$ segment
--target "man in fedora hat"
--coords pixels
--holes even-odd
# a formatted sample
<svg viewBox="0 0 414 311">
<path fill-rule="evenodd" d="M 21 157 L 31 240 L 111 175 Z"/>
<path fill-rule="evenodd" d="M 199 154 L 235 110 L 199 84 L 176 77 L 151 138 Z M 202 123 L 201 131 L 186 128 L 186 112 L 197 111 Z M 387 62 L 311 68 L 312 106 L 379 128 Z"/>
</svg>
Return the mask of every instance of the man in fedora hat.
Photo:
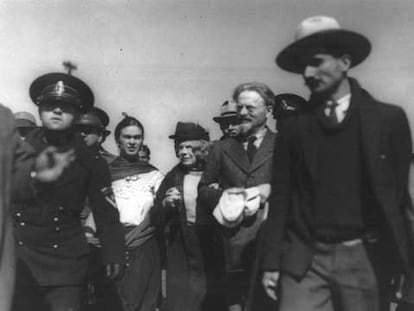
<svg viewBox="0 0 414 311">
<path fill-rule="evenodd" d="M 213 120 L 218 123 L 223 134 L 220 140 L 224 139 L 228 137 L 237 137 L 240 132 L 239 123 L 240 125 L 239 119 L 237 115 L 237 110 L 236 103 L 231 100 L 226 100 L 221 106 L 221 111 L 220 116 L 214 117 Z"/>
<path fill-rule="evenodd" d="M 227 197 L 232 197 L 235 192 L 244 194 L 244 212 L 234 226 L 225 225 L 230 221 L 223 222 L 222 227 L 226 261 L 226 295 L 228 310 L 260 310 L 266 303 L 266 296 L 256 279 L 255 266 L 255 258 L 258 232 L 265 217 L 267 201 L 270 192 L 275 134 L 266 125 L 268 119 L 271 115 L 274 102 L 274 94 L 268 86 L 262 83 L 254 82 L 241 84 L 233 91 L 233 98 L 237 108 L 237 116 L 240 121 L 240 135 L 236 137 L 231 137 L 218 142 L 213 146 L 202 178 L 199 185 L 199 200 L 212 214 L 224 193 L 223 201 Z M 247 212 L 248 198 L 247 189 L 254 188 L 259 197 L 259 209 L 252 213 Z M 218 183 L 218 187 L 211 186 Z M 239 194 L 234 196 L 240 198 Z"/>
<path fill-rule="evenodd" d="M 25 111 L 20 111 L 13 114 L 16 121 L 16 127 L 19 133 L 21 138 L 24 140 L 29 133 L 34 129 L 37 128 L 36 120 L 34 116 L 30 113 Z"/>
<path fill-rule="evenodd" d="M 348 77 L 348 71 L 366 58 L 371 48 L 369 41 L 362 34 L 342 29 L 334 18 L 323 16 L 315 16 L 304 20 L 299 26 L 294 42 L 281 51 L 275 61 L 282 69 L 302 75 L 312 94 L 309 101 L 310 110 L 290 120 L 276 140 L 277 149 L 274 160 L 274 175 L 269 215 L 264 237 L 263 284 L 269 296 L 277 300 L 281 311 L 342 310 L 388 310 L 389 306 L 387 291 L 391 275 L 410 270 L 412 244 L 407 228 L 405 212 L 411 205 L 407 188 L 411 149 L 410 129 L 404 111 L 399 107 L 377 101 L 352 78 Z"/>
<path fill-rule="evenodd" d="M 40 188 L 35 194 L 27 193 L 15 198 L 13 202 L 14 214 L 14 230 L 17 250 L 16 289 L 14 303 L 14 310 L 79 310 L 81 284 L 86 277 L 88 248 L 80 220 L 80 214 L 87 196 L 94 212 L 103 247 L 103 259 L 107 278 L 114 279 L 121 274 L 124 261 L 124 237 L 117 210 L 111 203 L 111 184 L 109 170 L 104 160 L 94 155 L 85 145 L 82 139 L 75 133 L 75 121 L 80 112 L 93 106 L 93 93 L 87 85 L 79 79 L 63 73 L 50 73 L 37 78 L 30 86 L 30 95 L 34 103 L 38 106 L 42 127 L 32 131 L 26 140 L 38 154 L 50 146 L 60 151 L 74 150 L 75 159 L 56 182 Z"/>
</svg>

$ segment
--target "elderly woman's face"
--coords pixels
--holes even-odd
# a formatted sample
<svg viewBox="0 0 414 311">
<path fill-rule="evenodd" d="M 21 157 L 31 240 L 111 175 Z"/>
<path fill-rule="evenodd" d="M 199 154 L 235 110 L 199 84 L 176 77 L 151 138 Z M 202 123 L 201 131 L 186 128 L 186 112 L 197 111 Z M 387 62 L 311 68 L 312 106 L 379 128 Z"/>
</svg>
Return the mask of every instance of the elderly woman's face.
<svg viewBox="0 0 414 311">
<path fill-rule="evenodd" d="M 199 142 L 197 141 L 185 141 L 178 144 L 176 152 L 181 164 L 182 165 L 186 167 L 192 167 L 196 165 L 197 159 L 194 152 L 194 149 Z"/>
</svg>

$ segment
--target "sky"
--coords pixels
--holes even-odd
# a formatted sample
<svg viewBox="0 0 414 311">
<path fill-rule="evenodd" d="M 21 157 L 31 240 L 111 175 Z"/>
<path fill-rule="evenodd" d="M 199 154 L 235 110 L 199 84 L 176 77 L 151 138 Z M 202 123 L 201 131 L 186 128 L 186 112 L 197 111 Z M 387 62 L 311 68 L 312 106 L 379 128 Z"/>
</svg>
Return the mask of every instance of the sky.
<svg viewBox="0 0 414 311">
<path fill-rule="evenodd" d="M 64 70 L 61 62 L 70 60 L 79 67 L 73 74 L 88 83 L 95 95 L 95 105 L 107 111 L 111 119 L 110 130 L 122 119 L 122 111 L 138 118 L 145 126 L 145 141 L 152 151 L 151 162 L 163 172 L 167 172 L 176 163 L 173 142 L 167 137 L 174 132 L 177 121 L 197 122 L 209 130 L 212 138 L 217 139 L 220 135 L 220 130 L 212 118 L 219 114 L 220 104 L 230 97 L 233 90 L 240 83 L 254 81 L 265 82 L 277 93 L 293 92 L 305 97 L 309 95 L 301 76 L 282 71 L 274 63 L 275 55 L 293 41 L 295 29 L 304 18 L 315 15 L 328 15 L 336 18 L 343 28 L 359 32 L 369 38 L 374 48 L 366 61 L 350 72 L 377 99 L 396 104 L 404 107 L 414 130 L 414 42 L 411 37 L 414 26 L 414 1 L 410 0 L 232 0 L 56 0 L 0 0 L 0 102 L 16 111 L 25 110 L 37 114 L 36 106 L 31 102 L 28 91 L 33 80 L 42 74 Z M 117 153 L 117 148 L 111 135 L 104 146 L 112 152 Z M 269 122 L 269 127 L 274 128 L 274 122 Z"/>
</svg>

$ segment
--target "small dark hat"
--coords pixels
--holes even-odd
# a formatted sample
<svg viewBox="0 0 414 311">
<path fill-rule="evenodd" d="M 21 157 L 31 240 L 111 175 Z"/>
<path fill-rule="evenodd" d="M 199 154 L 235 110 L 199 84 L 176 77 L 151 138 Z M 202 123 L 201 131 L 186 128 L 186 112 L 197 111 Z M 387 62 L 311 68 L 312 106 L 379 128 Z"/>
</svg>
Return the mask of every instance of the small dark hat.
<svg viewBox="0 0 414 311">
<path fill-rule="evenodd" d="M 14 116 L 16 120 L 16 127 L 19 128 L 36 128 L 37 126 L 35 116 L 30 113 L 25 111 L 22 111 L 14 113 Z"/>
<path fill-rule="evenodd" d="M 368 56 L 371 50 L 371 45 L 368 39 L 364 36 L 358 33 L 351 31 L 342 29 L 339 24 L 334 18 L 326 16 L 313 16 L 302 21 L 295 34 L 295 41 L 282 50 L 276 57 L 276 62 L 279 67 L 287 71 L 295 73 L 302 73 L 304 68 L 303 60 L 309 52 L 319 49 L 324 49 L 338 51 L 351 55 L 352 60 L 351 67 L 357 66 Z"/>
<path fill-rule="evenodd" d="M 30 96 L 33 102 L 38 106 L 42 101 L 51 100 L 58 100 L 77 105 L 80 109 L 85 110 L 93 106 L 94 100 L 94 96 L 92 91 L 87 84 L 78 78 L 64 73 L 50 73 L 39 77 L 30 85 Z"/>
<path fill-rule="evenodd" d="M 93 107 L 85 113 L 79 116 L 78 120 L 77 120 L 76 124 L 79 125 L 89 126 L 101 129 L 104 129 L 108 126 L 109 122 L 109 117 L 107 113 L 101 109 L 96 107 Z M 104 130 L 105 135 L 108 136 L 111 132 L 108 130 Z"/>
<path fill-rule="evenodd" d="M 218 123 L 219 123 L 224 120 L 232 119 L 236 119 L 238 118 L 237 111 L 237 107 L 235 102 L 230 100 L 231 101 L 226 101 L 221 105 L 221 109 L 220 116 L 214 117 L 213 118 L 214 121 Z"/>
<path fill-rule="evenodd" d="M 204 140 L 209 141 L 209 133 L 202 127 L 198 124 L 190 122 L 178 122 L 176 126 L 176 129 L 174 134 L 169 136 L 170 139 L 175 139 L 176 143 L 180 143 L 184 141 L 193 140 Z"/>
<path fill-rule="evenodd" d="M 307 101 L 300 96 L 293 94 L 287 93 L 283 93 L 275 96 L 275 104 L 273 108 L 273 115 L 275 119 L 279 119 L 293 115 L 299 113 L 305 109 L 306 109 Z"/>
</svg>

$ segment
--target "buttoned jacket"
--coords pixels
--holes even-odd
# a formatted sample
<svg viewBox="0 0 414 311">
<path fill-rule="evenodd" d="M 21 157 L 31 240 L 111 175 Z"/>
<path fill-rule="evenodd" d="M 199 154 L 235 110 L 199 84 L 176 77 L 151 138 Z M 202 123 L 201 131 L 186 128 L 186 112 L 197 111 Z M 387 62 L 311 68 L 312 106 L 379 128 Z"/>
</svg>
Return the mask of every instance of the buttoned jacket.
<svg viewBox="0 0 414 311">
<path fill-rule="evenodd" d="M 21 191 L 18 185 L 25 182 L 24 178 L 15 185 L 15 192 L 20 192 L 16 196 L 13 203 L 14 232 L 17 245 L 18 264 L 17 269 L 17 284 L 23 284 L 49 286 L 79 284 L 84 280 L 87 264 L 88 247 L 80 219 L 80 213 L 87 197 L 92 207 L 103 249 L 103 263 L 123 263 L 125 254 L 124 245 L 124 235 L 117 210 L 111 202 L 111 181 L 108 166 L 104 160 L 87 149 L 80 137 L 74 137 L 65 148 L 75 148 L 76 160 L 67 168 L 56 182 L 44 185 L 40 184 L 33 185 L 35 191 Z M 27 139 L 37 154 L 49 145 L 42 129 L 33 131 Z"/>
</svg>

